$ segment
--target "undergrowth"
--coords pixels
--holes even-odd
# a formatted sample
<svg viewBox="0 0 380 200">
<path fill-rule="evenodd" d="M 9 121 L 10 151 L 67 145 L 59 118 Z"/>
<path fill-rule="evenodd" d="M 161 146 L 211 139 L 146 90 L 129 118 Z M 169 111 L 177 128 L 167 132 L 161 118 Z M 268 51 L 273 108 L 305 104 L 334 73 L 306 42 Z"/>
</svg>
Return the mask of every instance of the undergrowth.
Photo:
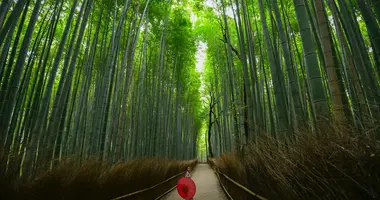
<svg viewBox="0 0 380 200">
<path fill-rule="evenodd" d="M 17 178 L 9 178 L 12 177 L 18 177 L 13 174 L 4 175 L 4 169 L 0 170 L 0 200 L 10 199 L 14 200 L 23 199 L 33 200 L 48 199 L 64 199 L 71 200 L 75 199 L 108 200 L 150 187 L 186 170 L 188 166 L 195 166 L 197 160 L 181 161 L 176 161 L 163 158 L 144 158 L 122 163 L 117 163 L 112 166 L 101 162 L 96 159 L 89 159 L 81 164 L 75 159 L 68 159 L 53 169 L 34 176 L 28 181 L 22 181 Z M 180 176 L 153 189 L 125 199 L 154 199 L 166 191 L 173 187 Z"/>
<path fill-rule="evenodd" d="M 255 141 L 250 142 L 244 150 L 244 153 L 226 153 L 215 159 L 208 159 L 211 165 L 257 194 L 266 198 L 275 200 L 280 199 L 285 200 L 334 199 L 380 199 L 380 146 L 378 142 L 374 142 L 366 137 L 349 136 L 353 134 L 331 134 L 325 137 L 315 137 L 311 134 L 301 134 L 293 141 L 285 144 L 271 137 L 260 138 Z M 255 199 L 239 188 L 221 176 L 222 182 L 235 199 Z"/>
</svg>

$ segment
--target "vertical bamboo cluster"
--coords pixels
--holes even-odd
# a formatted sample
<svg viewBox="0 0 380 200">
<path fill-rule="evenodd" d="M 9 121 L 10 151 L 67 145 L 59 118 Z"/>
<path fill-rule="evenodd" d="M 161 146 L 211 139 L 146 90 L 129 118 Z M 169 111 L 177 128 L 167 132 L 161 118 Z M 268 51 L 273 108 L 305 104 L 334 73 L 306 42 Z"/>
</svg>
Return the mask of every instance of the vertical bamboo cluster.
<svg viewBox="0 0 380 200">
<path fill-rule="evenodd" d="M 19 0 L 21 1 L 2 1 L 0 8 L 0 135 L 2 166 L 22 169 L 23 174 L 30 174 L 37 170 L 53 167 L 63 157 L 76 155 L 80 160 L 95 155 L 104 160 L 114 162 L 145 156 L 164 156 L 174 159 L 188 159 L 196 157 L 196 139 L 202 122 L 200 116 L 200 80 L 195 68 L 195 58 L 196 44 L 189 13 L 180 2 L 147 0 L 137 1 L 130 0 L 110 1 L 78 0 L 66 1 L 59 0 L 46 1 Z"/>
<path fill-rule="evenodd" d="M 207 107 L 210 111 L 208 126 L 209 153 L 217 155 L 221 152 L 229 151 L 237 145 L 244 144 L 247 139 L 262 136 L 268 133 L 279 140 L 292 140 L 295 133 L 308 129 L 319 135 L 328 135 L 329 131 L 340 130 L 345 126 L 366 132 L 372 139 L 379 138 L 378 131 L 374 128 L 379 119 L 379 42 L 380 34 L 378 1 L 372 0 L 249 0 L 217 0 L 211 4 L 206 2 L 199 21 L 201 38 L 208 45 L 206 73 L 205 77 L 207 86 L 204 93 L 212 103 Z"/>
</svg>

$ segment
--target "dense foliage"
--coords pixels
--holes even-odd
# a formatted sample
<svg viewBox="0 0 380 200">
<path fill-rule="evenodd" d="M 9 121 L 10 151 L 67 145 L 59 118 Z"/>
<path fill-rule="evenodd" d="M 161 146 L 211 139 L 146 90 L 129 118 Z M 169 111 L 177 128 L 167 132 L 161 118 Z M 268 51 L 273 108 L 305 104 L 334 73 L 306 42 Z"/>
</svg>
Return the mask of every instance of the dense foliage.
<svg viewBox="0 0 380 200">
<path fill-rule="evenodd" d="M 183 2 L 154 0 L 137 1 L 133 0 L 115 1 L 74 0 L 70 1 L 55 0 L 45 1 L 20 0 L 16 1 L 4 0 L 0 6 L 0 75 L 1 83 L 0 106 L 1 110 L 0 132 L 2 168 L 16 168 L 28 175 L 37 169 L 43 170 L 55 165 L 60 158 L 76 154 L 82 159 L 95 155 L 104 160 L 113 162 L 132 159 L 144 156 L 163 156 L 174 159 L 190 159 L 196 156 L 196 140 L 201 124 L 200 78 L 195 68 L 196 42 L 189 13 Z"/>
<path fill-rule="evenodd" d="M 379 0 L 217 0 L 219 1 L 204 1 L 209 5 L 198 12 L 200 16 L 197 25 L 200 37 L 208 45 L 206 67 L 204 75 L 205 85 L 203 93 L 207 95 L 209 116 L 207 121 L 208 155 L 218 158 L 209 160 L 214 167 L 257 194 L 269 199 L 379 199 L 380 170 L 374 166 L 379 166 L 380 158 L 379 128 L 378 130 L 380 93 L 379 80 L 379 40 L 380 29 Z M 253 199 L 254 197 L 235 185 L 224 176 L 220 176 L 223 184 L 235 199 Z"/>
<path fill-rule="evenodd" d="M 198 7 L 197 13 L 196 32 L 200 39 L 207 44 L 206 68 L 203 77 L 205 85 L 203 93 L 207 98 L 207 108 L 209 115 L 207 120 L 208 128 L 207 134 L 210 145 L 208 149 L 209 155 L 218 155 L 222 152 L 228 152 L 234 149 L 241 149 L 244 144 L 251 139 L 269 135 L 284 142 L 291 142 L 297 139 L 296 134 L 304 131 L 320 136 L 330 133 L 340 133 L 345 128 L 354 129 L 357 134 L 362 134 L 374 141 L 380 138 L 376 124 L 379 120 L 380 89 L 379 84 L 379 42 L 375 42 L 380 38 L 378 1 L 365 0 L 270 0 L 245 1 L 237 0 L 219 0 L 217 1 L 204 1 L 204 7 Z"/>
<path fill-rule="evenodd" d="M 54 168 L 63 157 L 77 155 L 80 162 L 96 154 L 100 160 L 113 163 L 146 156 L 162 156 L 174 159 L 188 159 L 205 155 L 204 145 L 210 157 L 237 150 L 241 153 L 245 144 L 270 136 L 276 140 L 275 147 L 280 150 L 298 143 L 302 134 L 309 134 L 332 141 L 337 135 L 361 138 L 375 146 L 380 136 L 377 124 L 380 118 L 379 106 L 380 98 L 380 4 L 379 0 L 121 0 L 16 0 L 3 0 L 0 5 L 0 156 L 0 169 L 16 171 L 17 176 L 25 178 L 37 172 Z M 200 73 L 196 68 L 196 54 L 199 43 L 207 46 L 204 72 Z"/>
</svg>

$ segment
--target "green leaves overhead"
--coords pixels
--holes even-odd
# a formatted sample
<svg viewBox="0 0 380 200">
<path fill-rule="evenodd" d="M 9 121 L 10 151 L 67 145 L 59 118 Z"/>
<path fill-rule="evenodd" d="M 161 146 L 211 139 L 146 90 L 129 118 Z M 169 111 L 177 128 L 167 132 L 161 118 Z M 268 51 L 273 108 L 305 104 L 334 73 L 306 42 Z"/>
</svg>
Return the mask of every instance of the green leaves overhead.
<svg viewBox="0 0 380 200">
<path fill-rule="evenodd" d="M 352 126 L 361 130 L 372 130 L 365 133 L 374 139 L 378 132 L 370 128 L 380 119 L 378 115 L 379 95 L 379 69 L 375 63 L 379 63 L 377 36 L 380 32 L 376 1 L 365 0 L 361 1 L 341 0 L 265 0 L 261 1 L 218 0 L 203 2 L 204 8 L 197 12 L 196 32 L 200 40 L 207 43 L 207 61 L 203 79 L 205 83 L 203 94 L 209 102 L 214 102 L 219 106 L 206 104 L 205 108 L 212 111 L 209 122 L 212 152 L 221 152 L 228 151 L 232 148 L 238 148 L 249 138 L 259 137 L 269 133 L 276 138 L 293 139 L 293 135 L 301 129 L 310 129 L 314 134 L 327 133 L 332 129 L 340 129 L 344 126 Z M 227 144 L 232 135 L 234 143 Z"/>
<path fill-rule="evenodd" d="M 1 99 L 0 103 L 1 119 L 0 148 L 9 155 L 9 164 L 20 167 L 26 175 L 36 170 L 54 166 L 64 156 L 79 155 L 80 159 L 95 155 L 101 159 L 113 162 L 145 156 L 164 156 L 176 159 L 190 159 L 196 156 L 196 147 L 197 134 L 202 126 L 200 94 L 199 89 L 201 83 L 195 65 L 196 42 L 187 1 L 157 0 L 146 0 L 138 1 L 130 0 L 108 1 L 79 0 L 67 1 L 3 1 L 0 6 L 0 41 L 1 69 L 0 73 Z M 22 12 L 26 20 L 18 20 Z M 184 148 L 183 153 L 177 153 L 179 147 Z M 10 25 L 14 26 L 12 30 L 4 29 Z"/>
<path fill-rule="evenodd" d="M 196 156 L 198 132 L 207 125 L 207 139 L 210 151 L 216 154 L 242 147 L 248 139 L 268 134 L 289 141 L 302 127 L 319 134 L 321 128 L 339 128 L 348 123 L 361 131 L 373 130 L 380 117 L 378 108 L 380 100 L 379 38 L 380 34 L 378 0 L 264 0 L 260 1 L 248 0 L 105 0 L 37 1 L 25 0 L 13 1 L 3 0 L 0 5 L 0 147 L 7 156 L 7 165 L 18 166 L 27 173 L 45 166 L 54 167 L 59 158 L 76 154 L 83 158 L 94 155 L 112 162 L 144 156 L 164 156 L 177 159 L 188 159 Z M 201 73 L 196 70 L 197 44 L 202 41 L 207 45 L 206 53 L 205 70 Z M 374 140 L 378 132 L 367 131 Z M 47 162 L 51 165 L 41 165 Z"/>
</svg>

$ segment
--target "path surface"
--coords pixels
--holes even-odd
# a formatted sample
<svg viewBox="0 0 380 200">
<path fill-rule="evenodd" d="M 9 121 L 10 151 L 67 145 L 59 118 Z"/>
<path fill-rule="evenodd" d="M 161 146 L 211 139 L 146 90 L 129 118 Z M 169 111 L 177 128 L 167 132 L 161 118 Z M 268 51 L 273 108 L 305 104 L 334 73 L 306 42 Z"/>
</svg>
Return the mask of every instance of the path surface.
<svg viewBox="0 0 380 200">
<path fill-rule="evenodd" d="M 193 179 L 196 185 L 196 193 L 193 199 L 196 200 L 227 200 L 227 199 L 224 193 L 214 172 L 210 167 L 208 164 L 198 164 L 195 171 L 192 175 L 192 179 Z M 176 189 L 163 198 L 163 200 L 183 200 L 178 194 Z"/>
</svg>

